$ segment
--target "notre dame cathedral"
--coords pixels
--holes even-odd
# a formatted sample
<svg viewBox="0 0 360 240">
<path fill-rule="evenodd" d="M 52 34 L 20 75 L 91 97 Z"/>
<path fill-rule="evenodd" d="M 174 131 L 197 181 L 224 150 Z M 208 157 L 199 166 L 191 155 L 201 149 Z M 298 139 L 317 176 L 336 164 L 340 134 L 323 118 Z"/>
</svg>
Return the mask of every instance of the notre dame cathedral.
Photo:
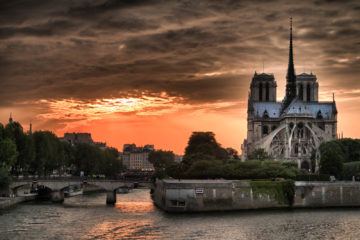
<svg viewBox="0 0 360 240">
<path fill-rule="evenodd" d="M 299 167 L 306 169 L 311 169 L 310 158 L 313 149 L 317 149 L 322 142 L 336 139 L 337 135 L 337 112 L 335 100 L 328 102 L 318 102 L 318 84 L 316 76 L 313 74 L 303 73 L 296 76 L 293 59 L 292 24 L 290 20 L 290 38 L 288 72 L 287 72 L 286 95 L 282 102 L 276 102 L 276 89 L 277 85 L 273 74 L 268 74 L 264 73 L 258 74 L 256 72 L 252 79 L 248 101 L 247 136 L 242 146 L 243 158 L 246 159 L 248 154 L 257 149 L 263 149 L 275 159 L 286 159 L 296 161 Z"/>
</svg>

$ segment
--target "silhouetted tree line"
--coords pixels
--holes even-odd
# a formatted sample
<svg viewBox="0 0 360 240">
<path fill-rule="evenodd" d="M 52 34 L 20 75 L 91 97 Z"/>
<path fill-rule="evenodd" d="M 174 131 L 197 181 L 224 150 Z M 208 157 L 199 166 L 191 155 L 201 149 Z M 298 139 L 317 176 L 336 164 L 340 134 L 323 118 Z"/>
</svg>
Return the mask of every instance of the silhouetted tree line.
<svg viewBox="0 0 360 240">
<path fill-rule="evenodd" d="M 1 183 L 6 182 L 6 173 L 17 175 L 21 174 L 25 175 L 30 174 L 32 175 L 37 174 L 41 176 L 49 175 L 55 171 L 60 174 L 70 171 L 74 174 L 78 174 L 83 170 L 85 175 L 96 174 L 104 174 L 110 177 L 114 177 L 121 171 L 122 167 L 121 163 L 118 159 L 118 151 L 113 148 L 100 149 L 99 147 L 86 144 L 81 144 L 74 146 L 66 142 L 62 142 L 52 132 L 46 131 L 37 131 L 32 134 L 24 133 L 22 126 L 18 122 L 14 122 L 5 126 L 0 123 L 0 179 Z"/>
<path fill-rule="evenodd" d="M 149 158 L 156 168 L 156 177 L 162 178 L 165 177 L 182 178 L 209 179 L 219 178 L 232 179 L 250 179 L 285 178 L 290 178 L 294 179 L 299 172 L 296 165 L 284 161 L 268 160 L 271 158 L 268 155 L 261 151 L 254 153 L 252 161 L 241 162 L 238 158 L 234 158 L 233 150 L 228 151 L 224 148 L 216 141 L 214 132 L 194 132 L 189 139 L 182 162 L 178 163 L 174 162 L 173 157 L 170 153 L 162 151 L 150 153 Z M 160 166 L 155 165 L 157 159 L 165 159 Z"/>
</svg>

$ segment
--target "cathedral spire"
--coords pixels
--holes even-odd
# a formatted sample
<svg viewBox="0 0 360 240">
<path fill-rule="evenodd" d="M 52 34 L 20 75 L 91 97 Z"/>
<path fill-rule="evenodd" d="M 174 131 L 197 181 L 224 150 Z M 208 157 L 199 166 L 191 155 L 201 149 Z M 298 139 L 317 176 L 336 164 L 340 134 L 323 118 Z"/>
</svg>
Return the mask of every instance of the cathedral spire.
<svg viewBox="0 0 360 240">
<path fill-rule="evenodd" d="M 294 66 L 293 55 L 292 26 L 292 17 L 290 17 L 290 26 L 289 53 L 289 58 L 287 74 L 286 78 L 287 80 L 286 89 L 286 93 L 285 102 L 283 108 L 283 109 L 287 107 L 296 96 L 296 78 Z"/>
<path fill-rule="evenodd" d="M 293 53 L 292 33 L 292 17 L 290 17 L 290 36 L 289 53 L 289 60 L 288 65 L 287 78 L 287 82 L 295 82 L 295 72 L 294 68 Z"/>
<path fill-rule="evenodd" d="M 29 133 L 31 136 L 32 134 L 32 121 L 30 120 Z"/>
<path fill-rule="evenodd" d="M 13 122 L 12 113 L 10 113 L 9 122 L 9 124 L 12 124 Z"/>
</svg>

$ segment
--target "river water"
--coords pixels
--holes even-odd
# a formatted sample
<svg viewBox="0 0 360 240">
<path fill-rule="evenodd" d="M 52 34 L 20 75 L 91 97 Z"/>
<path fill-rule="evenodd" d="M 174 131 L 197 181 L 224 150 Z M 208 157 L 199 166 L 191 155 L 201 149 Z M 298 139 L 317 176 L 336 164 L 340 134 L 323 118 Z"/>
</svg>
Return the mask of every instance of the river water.
<svg viewBox="0 0 360 240">
<path fill-rule="evenodd" d="M 106 206 L 105 201 L 106 197 L 103 193 L 66 198 L 64 204 L 55 204 L 44 202 L 34 202 L 24 203 L 7 210 L 0 211 L 0 239 L 57 239 L 61 240 L 68 239 L 227 239 L 360 239 L 360 208 L 334 209 L 278 210 L 245 211 L 190 214 L 171 214 L 165 213 L 155 207 L 150 198 L 149 189 L 136 189 L 131 193 L 117 195 L 117 202 L 115 206 Z"/>
</svg>

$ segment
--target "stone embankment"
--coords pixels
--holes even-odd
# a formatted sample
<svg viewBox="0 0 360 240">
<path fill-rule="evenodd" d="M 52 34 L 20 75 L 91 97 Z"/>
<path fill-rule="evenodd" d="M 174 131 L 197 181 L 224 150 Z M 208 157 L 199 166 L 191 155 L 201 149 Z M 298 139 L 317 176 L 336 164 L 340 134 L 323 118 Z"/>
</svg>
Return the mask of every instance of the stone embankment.
<svg viewBox="0 0 360 240">
<path fill-rule="evenodd" d="M 214 211 L 237 210 L 252 209 L 275 208 L 309 208 L 332 207 L 341 207 L 360 206 L 360 182 L 337 182 L 333 183 L 327 182 L 293 182 L 289 185 L 289 181 L 281 183 L 283 181 L 257 181 L 223 180 L 179 180 L 169 179 L 167 180 L 158 180 L 152 192 L 152 197 L 155 204 L 160 208 L 169 212 L 191 212 Z"/>
<path fill-rule="evenodd" d="M 1 197 L 0 200 L 0 210 L 3 209 L 5 209 L 13 206 L 17 204 L 22 202 L 34 200 L 37 197 L 35 196 L 23 196 L 19 197 L 10 198 L 6 197 Z"/>
</svg>

